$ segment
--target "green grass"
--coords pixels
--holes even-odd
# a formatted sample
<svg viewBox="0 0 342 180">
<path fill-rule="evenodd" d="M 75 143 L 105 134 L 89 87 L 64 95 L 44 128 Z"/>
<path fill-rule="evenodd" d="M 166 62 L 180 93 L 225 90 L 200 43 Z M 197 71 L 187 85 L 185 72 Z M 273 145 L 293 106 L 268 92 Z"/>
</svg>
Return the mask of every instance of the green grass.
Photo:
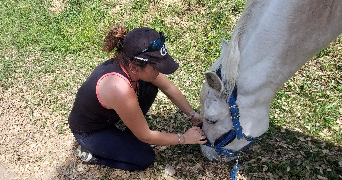
<svg viewBox="0 0 342 180">
<path fill-rule="evenodd" d="M 0 2 L 0 70 L 1 92 L 11 91 L 15 90 L 20 100 L 26 104 L 24 108 L 33 115 L 36 109 L 45 109 L 50 115 L 60 117 L 57 123 L 57 129 L 60 134 L 69 133 L 67 118 L 78 88 L 96 66 L 107 58 L 105 53 L 101 51 L 103 38 L 111 25 L 120 23 L 130 30 L 139 27 L 146 26 L 166 33 L 169 52 L 180 64 L 179 70 L 169 77 L 181 90 L 195 109 L 199 108 L 199 92 L 204 79 L 203 74 L 219 56 L 222 38 L 229 39 L 235 24 L 245 5 L 245 0 L 222 1 L 218 0 L 154 1 L 150 0 L 130 1 L 121 1 L 97 0 L 91 1 L 79 0 L 57 1 L 63 4 L 62 8 L 52 8 L 54 1 L 34 0 L 5 0 Z M 277 175 L 281 178 L 304 179 L 318 175 L 334 179 L 341 178 L 341 166 L 337 160 L 330 157 L 324 160 L 323 150 L 334 151 L 340 158 L 342 137 L 341 130 L 342 100 L 342 75 L 341 56 L 342 38 L 339 37 L 304 66 L 294 77 L 289 80 L 277 94 L 271 106 L 270 118 L 271 128 L 258 143 L 262 150 L 250 150 L 251 155 L 246 155 L 243 174 L 248 177 L 263 173 L 264 166 L 268 167 L 267 172 Z M 174 132 L 180 132 L 191 126 L 185 119 L 183 114 L 162 95 L 159 95 L 147 119 L 153 129 Z M 155 171 L 160 173 L 166 164 L 179 164 L 186 162 L 193 167 L 199 163 L 216 166 L 202 158 L 198 146 L 173 146 L 161 152 L 156 161 Z M 301 155 L 300 162 L 294 157 L 289 156 L 281 162 L 272 160 L 254 165 L 249 161 L 271 154 L 277 154 L 275 141 L 292 146 L 291 150 L 294 154 Z M 53 120 L 48 118 L 31 122 L 44 132 L 47 122 Z M 192 179 L 197 175 L 190 171 L 180 171 L 177 178 Z M 104 174 L 102 179 L 108 179 L 113 171 L 109 169 L 98 169 Z M 316 146 L 309 146 L 298 140 L 298 136 L 312 139 L 309 141 Z M 314 167 L 321 162 L 332 171 L 320 170 Z M 198 171 L 198 175 L 207 176 L 204 169 Z M 1 101 L 6 98 L 1 96 Z M 1 112 L 3 117 L 6 112 Z"/>
</svg>

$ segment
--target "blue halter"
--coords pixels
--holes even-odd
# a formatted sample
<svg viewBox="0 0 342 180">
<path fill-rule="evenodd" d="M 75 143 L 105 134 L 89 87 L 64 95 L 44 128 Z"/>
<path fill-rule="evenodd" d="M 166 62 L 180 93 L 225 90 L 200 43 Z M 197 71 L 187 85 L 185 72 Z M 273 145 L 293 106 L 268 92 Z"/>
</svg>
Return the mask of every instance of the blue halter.
<svg viewBox="0 0 342 180">
<path fill-rule="evenodd" d="M 246 137 L 242 132 L 242 130 L 239 119 L 239 109 L 237 104 L 236 103 L 237 92 L 237 88 L 235 87 L 229 98 L 228 103 L 229 108 L 233 125 L 233 129 L 219 137 L 219 138 L 215 140 L 214 144 L 212 144 L 208 141 L 203 145 L 205 145 L 209 147 L 214 148 L 217 153 L 226 155 L 233 158 L 237 157 L 238 158 L 238 156 L 241 151 L 231 152 L 227 150 L 222 148 L 223 147 L 227 145 L 237 138 L 237 139 L 241 139 L 243 138 L 250 142 L 249 144 L 242 149 L 242 151 L 246 151 L 253 143 L 258 137 Z M 232 170 L 230 174 L 231 180 L 235 180 L 236 176 L 236 175 L 240 169 L 238 165 L 238 159 Z M 221 80 L 222 80 L 221 72 L 222 66 L 220 66 L 216 71 L 216 73 Z"/>
<path fill-rule="evenodd" d="M 244 138 L 248 141 L 250 141 L 250 143 L 242 149 L 242 151 L 246 151 L 253 143 L 258 137 L 253 137 L 255 138 L 249 137 L 245 137 L 245 136 L 242 132 L 242 130 L 239 119 L 239 109 L 237 105 L 236 105 L 234 93 L 232 93 L 229 99 L 229 108 L 231 113 L 231 117 L 233 124 L 233 129 L 228 132 L 224 134 L 216 140 L 215 140 L 214 144 L 212 144 L 208 141 L 203 145 L 205 145 L 209 147 L 214 148 L 217 153 L 226 155 L 233 158 L 238 157 L 240 151 L 235 152 L 231 152 L 227 150 L 222 148 L 232 142 L 235 138 L 240 139 Z M 230 173 L 230 177 L 232 180 L 236 180 L 236 176 L 240 169 L 238 165 L 238 160 L 237 158 L 237 162 L 233 167 L 233 168 Z"/>
<path fill-rule="evenodd" d="M 205 145 L 209 147 L 214 148 L 217 153 L 222 154 L 228 155 L 230 157 L 237 157 L 240 152 L 240 151 L 235 152 L 231 152 L 227 150 L 222 148 L 232 142 L 235 138 L 239 139 L 243 139 L 243 138 L 250 142 L 249 144 L 242 149 L 242 151 L 246 151 L 250 146 L 258 137 L 246 137 L 242 132 L 242 130 L 239 119 L 239 109 L 237 104 L 236 103 L 237 89 L 236 91 L 236 87 L 233 92 L 232 92 L 228 101 L 229 108 L 233 125 L 234 128 L 228 132 L 224 134 L 216 140 L 215 140 L 214 144 L 212 144 L 208 141 L 203 145 Z M 216 73 L 220 78 L 222 81 L 221 72 L 221 65 L 216 72 Z"/>
<path fill-rule="evenodd" d="M 251 142 L 245 147 L 241 150 L 243 151 L 247 150 L 253 141 L 257 139 L 259 137 L 245 137 L 245 136 L 242 132 L 242 130 L 239 119 L 239 109 L 237 105 L 236 104 L 234 94 L 232 93 L 229 100 L 229 108 L 231 113 L 231 117 L 233 124 L 233 129 L 228 132 L 224 134 L 216 140 L 215 140 L 214 144 L 212 144 L 208 141 L 203 145 L 205 145 L 209 147 L 214 148 L 217 153 L 222 154 L 228 155 L 230 157 L 237 157 L 240 151 L 235 152 L 231 152 L 227 150 L 222 148 L 232 142 L 235 138 L 239 139 L 243 139 L 244 137 L 247 141 Z"/>
</svg>

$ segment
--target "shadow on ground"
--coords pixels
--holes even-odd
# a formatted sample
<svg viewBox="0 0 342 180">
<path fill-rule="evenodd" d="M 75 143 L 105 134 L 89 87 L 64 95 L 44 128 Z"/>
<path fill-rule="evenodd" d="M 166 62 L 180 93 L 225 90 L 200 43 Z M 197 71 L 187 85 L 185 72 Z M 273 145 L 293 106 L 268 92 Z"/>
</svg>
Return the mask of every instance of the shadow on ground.
<svg viewBox="0 0 342 180">
<path fill-rule="evenodd" d="M 342 178 L 342 151 L 341 147 L 320 140 L 313 137 L 308 136 L 301 132 L 286 130 L 271 124 L 269 131 L 262 136 L 250 149 L 243 153 L 239 162 L 241 170 L 236 179 L 337 179 Z M 136 171 L 132 172 L 109 168 L 103 166 L 83 164 L 80 160 L 76 158 L 73 154 L 77 146 L 77 142 L 75 142 L 66 162 L 57 168 L 57 179 L 168 179 L 229 179 L 231 169 L 235 162 L 221 163 L 223 162 L 210 162 L 202 156 L 199 145 L 156 146 L 154 147 L 157 156 L 154 165 L 142 171 Z M 165 168 L 170 169 L 174 169 L 175 173 L 169 176 L 164 173 Z M 148 120 L 157 119 L 163 119 L 163 117 L 157 116 L 150 116 Z M 164 122 L 163 126 L 173 126 Z M 173 129 L 180 129 L 175 126 Z"/>
</svg>

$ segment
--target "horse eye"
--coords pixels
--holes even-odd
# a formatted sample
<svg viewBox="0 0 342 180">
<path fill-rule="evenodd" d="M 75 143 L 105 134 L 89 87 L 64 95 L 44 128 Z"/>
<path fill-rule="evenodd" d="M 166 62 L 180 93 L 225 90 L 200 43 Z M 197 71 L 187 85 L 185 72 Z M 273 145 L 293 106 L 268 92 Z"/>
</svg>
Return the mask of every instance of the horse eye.
<svg viewBox="0 0 342 180">
<path fill-rule="evenodd" d="M 210 120 L 206 118 L 203 119 L 208 122 L 210 124 L 215 124 L 217 121 L 218 120 L 214 121 Z"/>
</svg>

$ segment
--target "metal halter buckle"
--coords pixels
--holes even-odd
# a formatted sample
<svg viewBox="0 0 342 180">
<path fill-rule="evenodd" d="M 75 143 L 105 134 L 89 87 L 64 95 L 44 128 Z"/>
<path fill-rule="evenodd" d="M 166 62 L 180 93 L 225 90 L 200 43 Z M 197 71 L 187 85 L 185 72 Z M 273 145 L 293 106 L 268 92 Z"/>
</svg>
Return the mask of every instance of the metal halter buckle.
<svg viewBox="0 0 342 180">
<path fill-rule="evenodd" d="M 238 107 L 238 105 L 234 105 L 232 106 L 228 107 L 231 109 L 239 108 Z"/>
<path fill-rule="evenodd" d="M 232 117 L 230 118 L 234 120 L 239 118 L 241 116 L 237 116 L 236 117 Z"/>
</svg>

